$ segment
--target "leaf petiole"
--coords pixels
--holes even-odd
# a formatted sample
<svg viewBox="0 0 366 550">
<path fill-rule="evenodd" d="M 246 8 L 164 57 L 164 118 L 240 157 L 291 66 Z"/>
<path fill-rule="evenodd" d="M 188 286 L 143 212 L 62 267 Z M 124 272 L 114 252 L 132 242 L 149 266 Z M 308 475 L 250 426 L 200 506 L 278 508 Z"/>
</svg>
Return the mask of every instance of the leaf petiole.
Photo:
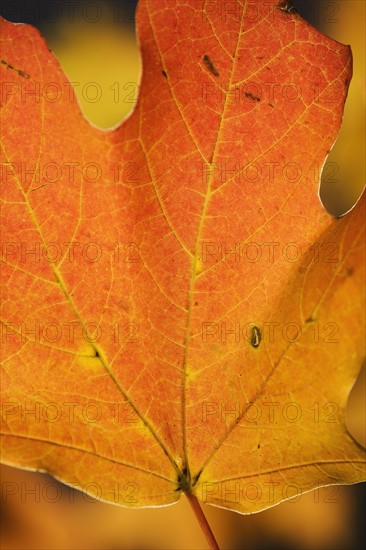
<svg viewBox="0 0 366 550">
<path fill-rule="evenodd" d="M 196 496 L 190 491 L 186 491 L 185 493 L 188 500 L 204 534 L 206 538 L 209 545 L 210 550 L 220 550 L 219 546 L 211 529 L 206 517 Z"/>
</svg>

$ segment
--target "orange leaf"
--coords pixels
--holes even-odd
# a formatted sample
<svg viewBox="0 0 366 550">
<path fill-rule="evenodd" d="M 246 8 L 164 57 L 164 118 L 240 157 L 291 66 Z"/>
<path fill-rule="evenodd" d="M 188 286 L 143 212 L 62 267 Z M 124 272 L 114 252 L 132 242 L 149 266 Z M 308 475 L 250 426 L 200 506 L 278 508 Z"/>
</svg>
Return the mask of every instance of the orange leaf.
<svg viewBox="0 0 366 550">
<path fill-rule="evenodd" d="M 321 485 L 356 482 L 365 478 L 365 453 L 346 431 L 344 413 L 347 396 L 361 366 L 363 354 L 362 291 L 364 286 L 362 232 L 364 198 L 346 217 L 336 220 L 326 213 L 318 197 L 319 174 L 339 129 L 351 71 L 351 50 L 314 30 L 284 3 L 255 1 L 223 3 L 217 2 L 143 0 L 138 9 L 138 30 L 144 68 L 136 110 L 120 127 L 107 133 L 91 126 L 81 115 L 71 86 L 38 32 L 29 26 L 1 22 L 2 122 L 3 276 L 2 459 L 7 464 L 44 471 L 101 499 L 128 506 L 164 505 L 178 501 L 181 491 L 191 491 L 202 501 L 243 512 L 257 511 Z"/>
</svg>

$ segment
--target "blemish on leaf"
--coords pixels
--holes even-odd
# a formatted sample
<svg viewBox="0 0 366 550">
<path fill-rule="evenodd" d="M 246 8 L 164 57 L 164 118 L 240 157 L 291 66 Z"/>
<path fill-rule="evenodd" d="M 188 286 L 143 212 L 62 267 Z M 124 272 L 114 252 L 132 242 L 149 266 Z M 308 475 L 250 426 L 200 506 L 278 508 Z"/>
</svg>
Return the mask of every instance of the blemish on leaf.
<svg viewBox="0 0 366 550">
<path fill-rule="evenodd" d="M 298 13 L 297 9 L 294 6 L 291 0 L 281 0 L 278 5 L 278 8 L 283 11 L 287 13 L 294 14 Z"/>
<path fill-rule="evenodd" d="M 47 184 L 44 184 L 36 188 L 29 190 L 32 192 L 36 191 L 43 188 L 47 187 Z"/>
<path fill-rule="evenodd" d="M 258 442 L 257 448 L 260 449 L 260 444 Z"/>
<path fill-rule="evenodd" d="M 253 93 L 245 92 L 245 96 L 250 99 L 257 102 L 260 102 L 260 98 L 259 97 L 252 94 Z"/>
<path fill-rule="evenodd" d="M 206 53 L 203 58 L 203 60 L 206 66 L 213 75 L 217 77 L 219 76 L 219 73 L 214 66 L 212 61 L 208 55 Z"/>
<path fill-rule="evenodd" d="M 253 326 L 252 329 L 251 337 L 250 341 L 251 345 L 255 348 L 259 347 L 260 343 L 262 339 L 262 335 L 259 327 L 255 326 Z"/>
<path fill-rule="evenodd" d="M 101 367 L 100 354 L 98 350 L 91 344 L 87 344 L 80 349 L 77 357 L 79 365 L 85 368 L 95 370 L 93 369 L 98 369 Z"/>
<path fill-rule="evenodd" d="M 267 104 L 271 107 L 274 108 L 274 105 L 270 103 Z"/>
<path fill-rule="evenodd" d="M 166 78 L 167 78 L 167 74 L 165 70 L 162 70 L 162 75 Z"/>
<path fill-rule="evenodd" d="M 15 68 L 14 66 L 10 64 L 6 61 L 2 59 L 0 60 L 2 65 L 3 64 L 4 64 L 8 70 L 9 69 L 16 71 L 18 74 L 18 75 L 28 79 L 30 78 L 30 75 L 29 75 L 22 70 L 20 69 Z"/>
<path fill-rule="evenodd" d="M 315 318 L 311 315 L 306 319 L 305 323 L 311 323 L 315 321 Z"/>
</svg>

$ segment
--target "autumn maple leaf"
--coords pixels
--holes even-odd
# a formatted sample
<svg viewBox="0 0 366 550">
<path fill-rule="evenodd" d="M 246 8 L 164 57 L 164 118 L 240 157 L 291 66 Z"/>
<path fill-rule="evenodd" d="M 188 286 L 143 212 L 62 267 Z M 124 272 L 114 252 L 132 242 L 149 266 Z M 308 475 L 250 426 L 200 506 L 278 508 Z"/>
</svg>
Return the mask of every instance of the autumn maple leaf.
<svg viewBox="0 0 366 550">
<path fill-rule="evenodd" d="M 30 26 L 1 22 L 2 122 L 2 238 L 3 244 L 2 459 L 5 463 L 44 471 L 103 500 L 127 506 L 165 505 L 177 501 L 183 491 L 205 502 L 246 513 L 261 510 L 318 486 L 365 480 L 365 453 L 347 432 L 343 409 L 364 357 L 363 295 L 364 289 L 363 198 L 347 216 L 336 220 L 325 212 L 318 195 L 320 171 L 338 132 L 351 73 L 350 49 L 317 32 L 283 3 L 254 1 L 221 3 L 192 0 L 141 0 L 137 19 L 143 69 L 138 102 L 132 115 L 113 131 L 95 129 L 82 117 L 71 86 L 38 32 Z"/>
</svg>

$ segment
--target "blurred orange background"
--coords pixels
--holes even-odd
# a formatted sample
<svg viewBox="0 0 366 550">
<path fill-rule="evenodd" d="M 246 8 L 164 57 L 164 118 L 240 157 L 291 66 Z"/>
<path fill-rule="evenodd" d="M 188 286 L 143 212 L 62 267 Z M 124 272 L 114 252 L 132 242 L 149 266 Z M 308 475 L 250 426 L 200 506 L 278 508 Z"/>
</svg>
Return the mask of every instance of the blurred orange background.
<svg viewBox="0 0 366 550">
<path fill-rule="evenodd" d="M 174 506 L 156 509 L 130 510 L 95 501 L 83 494 L 65 486 L 46 475 L 2 466 L 2 485 L 7 491 L 2 490 L 1 541 L 3 549 L 106 549 L 205 549 L 206 542 L 185 498 Z M 94 101 L 91 88 L 90 98 L 78 97 L 85 116 L 96 125 L 106 128 L 116 124 L 133 109 L 141 69 L 133 25 L 133 11 L 126 0 L 122 2 L 89 2 L 88 21 L 80 17 L 82 9 L 76 9 L 73 23 L 66 15 L 53 23 L 40 18 L 40 26 L 48 42 L 71 81 L 80 83 L 75 89 L 78 94 L 89 83 L 96 82 L 102 95 Z M 363 548 L 366 541 L 362 511 L 365 506 L 365 483 L 351 486 L 325 488 L 303 495 L 298 502 L 287 502 L 259 514 L 244 516 L 205 505 L 204 511 L 222 549 L 275 549 L 338 550 Z M 336 40 L 353 46 L 354 74 L 346 106 L 343 126 L 338 140 L 327 161 L 337 168 L 333 180 L 322 186 L 321 198 L 331 213 L 340 214 L 352 206 L 363 189 L 365 169 L 365 80 L 365 3 L 361 0 L 347 0 L 332 2 L 295 1 L 300 14 L 308 17 L 311 23 Z M 365 446 L 365 368 L 350 396 L 347 421 L 351 433 Z M 27 21 L 26 17 L 9 14 L 16 3 L 8 0 L 4 16 L 13 21 Z M 28 1 L 26 10 L 32 22 L 37 23 L 36 11 L 32 12 L 32 4 L 41 6 L 45 3 Z M 91 4 L 100 5 L 103 16 L 94 23 L 89 22 L 97 14 Z M 48 3 L 63 6 L 61 1 Z M 123 92 L 116 98 L 116 89 Z"/>
</svg>

